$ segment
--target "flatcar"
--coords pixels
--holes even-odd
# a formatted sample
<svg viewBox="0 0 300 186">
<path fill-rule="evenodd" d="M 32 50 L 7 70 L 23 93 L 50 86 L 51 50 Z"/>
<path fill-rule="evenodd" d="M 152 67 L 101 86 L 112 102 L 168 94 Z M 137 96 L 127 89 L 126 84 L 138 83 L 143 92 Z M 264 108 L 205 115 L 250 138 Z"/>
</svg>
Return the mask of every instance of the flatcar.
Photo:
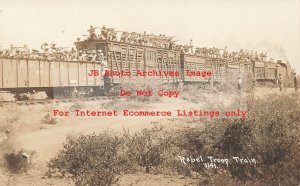
<svg viewBox="0 0 300 186">
<path fill-rule="evenodd" d="M 14 94 L 29 93 L 40 91 L 45 91 L 49 98 L 62 95 L 70 97 L 73 93 L 82 94 L 89 94 L 94 91 L 98 91 L 103 83 L 102 76 L 97 77 L 93 76 L 88 76 L 89 69 L 97 69 L 101 68 L 101 65 L 96 63 L 75 61 L 52 61 L 42 60 L 24 59 L 2 58 L 0 60 L 0 91 L 8 91 Z"/>
</svg>

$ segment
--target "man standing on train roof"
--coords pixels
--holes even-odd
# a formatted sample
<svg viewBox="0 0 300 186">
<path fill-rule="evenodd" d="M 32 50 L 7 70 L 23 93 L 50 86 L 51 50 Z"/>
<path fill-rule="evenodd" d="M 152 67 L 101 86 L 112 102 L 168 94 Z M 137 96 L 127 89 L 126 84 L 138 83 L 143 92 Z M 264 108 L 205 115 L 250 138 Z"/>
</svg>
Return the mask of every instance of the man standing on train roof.
<svg viewBox="0 0 300 186">
<path fill-rule="evenodd" d="M 96 39 L 96 34 L 95 30 L 96 28 L 91 25 L 90 26 L 90 27 L 88 31 L 89 33 L 89 39 Z"/>
<path fill-rule="evenodd" d="M 283 79 L 281 74 L 279 74 L 278 80 L 280 91 L 284 90 L 283 89 Z"/>
<path fill-rule="evenodd" d="M 193 39 L 190 39 L 190 45 L 189 43 L 190 47 L 189 45 L 190 49 L 190 53 L 193 54 L 194 54 L 193 45 Z"/>
<path fill-rule="evenodd" d="M 108 32 L 108 30 L 104 24 L 103 27 L 101 29 L 100 39 L 103 40 L 107 40 Z"/>
<path fill-rule="evenodd" d="M 297 91 L 298 87 L 298 86 L 297 83 L 298 85 L 296 73 L 294 73 L 294 83 L 295 91 Z"/>
<path fill-rule="evenodd" d="M 49 46 L 48 43 L 43 43 L 40 48 L 41 50 L 42 48 L 43 52 L 45 52 L 49 50 Z"/>
<path fill-rule="evenodd" d="M 224 48 L 222 56 L 223 58 L 227 58 L 228 56 L 228 50 L 226 45 L 225 48 Z"/>
</svg>

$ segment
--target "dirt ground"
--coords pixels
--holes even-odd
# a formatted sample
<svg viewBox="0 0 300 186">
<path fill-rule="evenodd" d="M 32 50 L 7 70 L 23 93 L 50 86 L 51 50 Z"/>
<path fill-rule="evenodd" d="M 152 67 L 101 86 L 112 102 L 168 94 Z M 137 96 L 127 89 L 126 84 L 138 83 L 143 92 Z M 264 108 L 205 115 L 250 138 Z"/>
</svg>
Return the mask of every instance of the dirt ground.
<svg viewBox="0 0 300 186">
<path fill-rule="evenodd" d="M 27 185 L 75 185 L 71 180 L 62 179 L 46 178 L 44 174 L 47 170 L 46 165 L 49 160 L 57 154 L 68 134 L 81 132 L 86 133 L 100 132 L 106 130 L 116 132 L 121 132 L 125 129 L 131 132 L 152 126 L 158 122 L 168 127 L 180 127 L 180 123 L 174 122 L 173 118 L 149 117 L 98 117 L 94 118 L 88 117 L 76 117 L 72 116 L 66 117 L 56 117 L 57 122 L 54 124 L 43 124 L 42 121 L 47 114 L 51 115 L 53 109 L 70 110 L 75 103 L 67 103 L 49 104 L 44 105 L 40 104 L 25 106 L 19 106 L 11 104 L 3 105 L 0 109 L 0 122 L 1 120 L 0 132 L 4 132 L 1 128 L 9 128 L 9 133 L 6 139 L 0 140 L 0 154 L 11 151 L 23 149 L 35 152 L 32 158 L 32 167 L 26 174 L 12 174 L 8 172 L 2 167 L 0 167 L 0 185 Z M 140 103 L 140 109 L 157 110 L 168 110 L 204 108 L 206 104 L 226 106 L 235 103 L 236 94 L 220 93 L 205 94 L 202 100 L 197 103 L 185 99 L 177 98 L 163 98 L 160 102 L 146 103 Z M 192 179 L 175 176 L 139 174 L 133 175 L 125 175 L 119 180 L 119 185 L 191 185 L 196 185 L 197 181 Z M 101 101 L 77 102 L 83 109 L 96 110 L 103 109 L 103 105 L 108 104 L 110 100 L 105 100 Z M 258 88 L 254 95 L 258 97 L 263 97 L 269 94 L 279 93 L 277 88 Z M 289 94 L 293 92 L 293 89 L 287 89 L 280 94 Z M 126 102 L 124 99 L 120 99 L 119 103 Z"/>
</svg>

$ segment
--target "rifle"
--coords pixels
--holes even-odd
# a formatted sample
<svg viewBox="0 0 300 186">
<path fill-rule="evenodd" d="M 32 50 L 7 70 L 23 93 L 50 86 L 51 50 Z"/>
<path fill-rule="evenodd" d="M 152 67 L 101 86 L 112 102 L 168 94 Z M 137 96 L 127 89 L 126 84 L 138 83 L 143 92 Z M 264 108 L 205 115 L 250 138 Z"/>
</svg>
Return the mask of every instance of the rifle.
<svg viewBox="0 0 300 186">
<path fill-rule="evenodd" d="M 24 47 L 10 47 L 14 49 L 22 48 Z"/>
<path fill-rule="evenodd" d="M 114 28 L 106 28 L 106 30 L 113 31 L 116 29 Z"/>
<path fill-rule="evenodd" d="M 60 49 L 67 48 L 72 48 L 70 47 L 55 47 L 58 48 L 62 48 Z"/>
<path fill-rule="evenodd" d="M 94 29 L 101 28 L 99 27 L 93 27 L 87 30 L 90 31 Z"/>
</svg>

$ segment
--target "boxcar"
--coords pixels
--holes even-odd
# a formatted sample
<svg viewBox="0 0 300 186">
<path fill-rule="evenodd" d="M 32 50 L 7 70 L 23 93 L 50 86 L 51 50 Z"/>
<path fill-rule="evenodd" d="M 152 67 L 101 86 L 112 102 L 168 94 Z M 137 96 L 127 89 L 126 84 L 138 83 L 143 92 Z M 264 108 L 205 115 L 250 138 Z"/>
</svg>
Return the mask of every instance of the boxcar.
<svg viewBox="0 0 300 186">
<path fill-rule="evenodd" d="M 277 64 L 272 62 L 265 62 L 265 75 L 264 79 L 267 81 L 275 82 L 275 81 L 277 77 Z"/>
<path fill-rule="evenodd" d="M 200 71 L 201 73 L 204 72 L 211 72 L 213 71 L 212 66 L 212 64 L 202 56 L 199 56 L 187 54 L 181 54 L 180 59 L 181 67 L 181 71 L 182 79 L 185 83 L 200 82 L 206 82 L 208 81 L 210 77 L 208 76 L 203 77 L 201 76 L 188 76 L 186 75 L 186 71 Z"/>
<path fill-rule="evenodd" d="M 101 49 L 104 54 L 104 57 L 107 61 L 107 67 L 114 72 L 130 72 L 131 76 L 111 76 L 111 83 L 115 85 L 117 84 L 121 84 L 127 81 L 137 82 L 143 78 L 139 77 L 137 79 L 137 71 L 144 71 L 146 72 L 151 71 L 180 71 L 180 51 L 176 50 L 158 48 L 146 46 L 135 45 L 117 42 L 109 41 L 98 41 L 94 40 L 90 41 L 89 40 L 85 41 L 79 42 L 77 44 L 79 50 L 85 49 L 92 50 L 97 50 Z M 144 76 L 147 78 L 156 81 L 160 84 L 169 83 L 178 83 L 180 76 L 158 76 L 154 77 Z"/>
</svg>

